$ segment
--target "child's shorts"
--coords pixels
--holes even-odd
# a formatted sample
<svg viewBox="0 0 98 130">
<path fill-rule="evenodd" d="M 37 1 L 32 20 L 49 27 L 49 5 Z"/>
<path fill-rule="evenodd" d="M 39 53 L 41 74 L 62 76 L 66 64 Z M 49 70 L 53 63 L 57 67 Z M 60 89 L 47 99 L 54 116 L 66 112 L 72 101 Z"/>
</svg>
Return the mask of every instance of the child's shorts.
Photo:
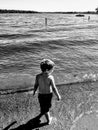
<svg viewBox="0 0 98 130">
<path fill-rule="evenodd" d="M 47 113 L 51 107 L 52 98 L 53 94 L 52 93 L 46 94 L 40 94 L 39 92 L 38 98 L 40 106 L 40 109 L 41 113 Z"/>
</svg>

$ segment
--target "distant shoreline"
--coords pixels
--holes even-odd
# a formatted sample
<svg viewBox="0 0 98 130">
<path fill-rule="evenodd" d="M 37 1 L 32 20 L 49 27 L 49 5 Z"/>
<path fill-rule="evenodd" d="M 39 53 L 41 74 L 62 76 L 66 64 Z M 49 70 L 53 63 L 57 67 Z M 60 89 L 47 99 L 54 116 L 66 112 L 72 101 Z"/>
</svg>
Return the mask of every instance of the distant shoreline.
<svg viewBox="0 0 98 130">
<path fill-rule="evenodd" d="M 93 11 L 88 11 L 84 12 L 80 11 L 80 12 L 75 11 L 63 12 L 41 12 L 28 10 L 14 10 L 4 9 L 0 9 L 0 14 L 5 13 L 45 13 L 58 14 L 81 14 L 79 13 L 84 14 L 98 14 L 97 12 Z"/>
</svg>

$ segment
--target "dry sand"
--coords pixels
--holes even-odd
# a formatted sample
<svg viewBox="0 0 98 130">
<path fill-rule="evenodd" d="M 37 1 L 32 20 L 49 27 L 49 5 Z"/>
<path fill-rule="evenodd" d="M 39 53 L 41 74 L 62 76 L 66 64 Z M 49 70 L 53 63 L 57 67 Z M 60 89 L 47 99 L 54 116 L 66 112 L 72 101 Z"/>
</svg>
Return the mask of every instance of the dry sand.
<svg viewBox="0 0 98 130">
<path fill-rule="evenodd" d="M 97 130 L 98 126 L 97 122 L 98 122 L 97 114 L 98 108 L 98 83 L 97 81 L 95 82 L 89 82 L 77 83 L 67 84 L 57 85 L 57 86 L 62 97 L 62 100 L 59 102 L 56 101 L 56 97 L 54 96 L 52 104 L 51 113 L 51 115 L 57 119 L 58 120 L 48 126 L 41 128 L 41 130 Z M 17 122 L 16 124 L 11 127 L 12 128 L 13 128 L 25 123 L 34 117 L 39 113 L 39 106 L 37 98 L 37 94 L 34 98 L 32 95 L 32 91 L 29 92 L 15 93 L 14 94 L 0 95 L 0 128 L 1 130 L 11 123 L 12 122 L 16 120 Z M 42 122 L 46 121 L 45 120 L 44 116 L 42 119 Z"/>
</svg>

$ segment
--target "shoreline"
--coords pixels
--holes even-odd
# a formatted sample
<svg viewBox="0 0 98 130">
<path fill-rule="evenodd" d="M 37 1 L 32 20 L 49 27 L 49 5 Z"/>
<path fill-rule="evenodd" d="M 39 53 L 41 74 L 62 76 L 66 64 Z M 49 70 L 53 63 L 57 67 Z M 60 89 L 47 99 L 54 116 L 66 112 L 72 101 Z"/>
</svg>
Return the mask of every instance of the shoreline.
<svg viewBox="0 0 98 130">
<path fill-rule="evenodd" d="M 66 83 L 56 84 L 56 85 L 58 88 L 63 87 L 64 87 L 68 86 L 70 89 L 70 86 L 75 86 L 75 90 L 76 88 L 76 86 L 80 86 L 81 87 L 77 87 L 77 91 L 78 89 L 81 90 L 79 89 L 83 90 L 83 89 L 87 91 L 89 91 L 93 90 L 94 91 L 98 89 L 98 87 L 96 87 L 98 83 L 98 80 L 94 81 L 86 80 L 82 81 L 78 81 Z M 7 90 L 7 86 L 6 89 L 0 89 L 0 95 L 4 95 L 11 94 L 20 93 L 29 92 L 33 91 L 33 87 L 34 85 L 30 83 L 28 84 L 27 84 L 23 85 L 25 84 L 21 85 L 23 84 L 16 86 L 18 85 L 15 86 L 14 84 L 13 88 L 11 85 L 11 89 L 9 86 Z M 86 86 L 85 85 L 89 87 L 87 88 L 83 87 Z"/>
</svg>

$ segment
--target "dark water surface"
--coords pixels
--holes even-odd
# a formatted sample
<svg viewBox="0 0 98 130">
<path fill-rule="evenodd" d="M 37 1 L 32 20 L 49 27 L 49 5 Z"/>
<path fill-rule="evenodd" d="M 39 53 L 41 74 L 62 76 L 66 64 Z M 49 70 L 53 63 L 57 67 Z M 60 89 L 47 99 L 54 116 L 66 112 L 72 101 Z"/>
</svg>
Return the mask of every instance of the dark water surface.
<svg viewBox="0 0 98 130">
<path fill-rule="evenodd" d="M 56 66 L 53 74 L 55 77 L 57 84 L 72 82 L 82 81 L 86 79 L 97 79 L 98 67 L 98 15 L 90 15 L 90 19 L 88 22 L 88 15 L 82 18 L 80 17 L 76 17 L 72 14 L 0 14 L 0 85 L 0 89 L 10 88 L 12 86 L 18 87 L 27 86 L 34 83 L 34 79 L 36 74 L 40 72 L 39 64 L 43 58 L 47 58 L 51 59 L 55 62 Z M 45 26 L 45 17 L 47 17 L 47 26 Z"/>
</svg>

